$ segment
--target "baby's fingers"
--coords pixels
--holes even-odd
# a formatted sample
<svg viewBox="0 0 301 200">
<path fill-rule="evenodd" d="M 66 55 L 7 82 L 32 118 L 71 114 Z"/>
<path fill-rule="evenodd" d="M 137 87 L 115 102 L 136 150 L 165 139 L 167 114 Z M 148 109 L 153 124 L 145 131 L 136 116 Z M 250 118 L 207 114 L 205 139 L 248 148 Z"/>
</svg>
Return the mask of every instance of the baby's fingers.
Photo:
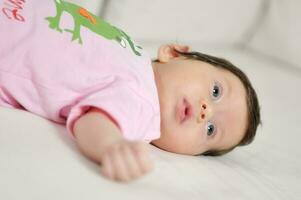
<svg viewBox="0 0 301 200">
<path fill-rule="evenodd" d="M 127 169 L 126 163 L 123 156 L 121 152 L 123 152 L 118 148 L 119 149 L 115 148 L 111 156 L 112 166 L 113 175 L 113 179 L 120 181 L 128 181 L 130 180 L 130 176 Z"/>
<path fill-rule="evenodd" d="M 146 144 L 140 142 L 136 142 L 132 147 L 132 151 L 134 152 L 136 159 L 137 162 L 139 166 L 142 173 L 146 173 L 153 169 L 154 165 L 153 161 L 151 160 L 149 152 L 147 148 Z"/>
<path fill-rule="evenodd" d="M 113 179 L 114 178 L 112 162 L 111 157 L 109 153 L 107 153 L 103 155 L 102 161 L 101 166 L 102 164 L 102 168 L 101 172 L 103 175 L 104 176 L 110 179 Z"/>
<path fill-rule="evenodd" d="M 137 178 L 143 174 L 140 166 L 136 156 L 132 149 L 128 146 L 126 146 L 122 151 L 123 156 L 127 169 L 127 171 L 131 179 Z"/>
<path fill-rule="evenodd" d="M 126 167 L 124 166 L 124 162 L 121 156 L 120 155 L 120 149 L 119 151 L 120 145 L 116 145 L 114 146 L 113 146 L 103 154 L 101 163 L 102 167 L 101 173 L 106 177 L 113 180 L 121 180 L 126 181 L 128 178 L 128 176 L 126 171 Z"/>
<path fill-rule="evenodd" d="M 113 146 L 103 155 L 102 164 L 102 174 L 106 177 L 110 179 L 121 181 L 129 181 L 133 179 L 137 178 L 146 173 L 152 169 L 153 164 L 149 156 L 148 150 L 145 144 L 140 142 L 127 142 L 119 144 Z"/>
</svg>

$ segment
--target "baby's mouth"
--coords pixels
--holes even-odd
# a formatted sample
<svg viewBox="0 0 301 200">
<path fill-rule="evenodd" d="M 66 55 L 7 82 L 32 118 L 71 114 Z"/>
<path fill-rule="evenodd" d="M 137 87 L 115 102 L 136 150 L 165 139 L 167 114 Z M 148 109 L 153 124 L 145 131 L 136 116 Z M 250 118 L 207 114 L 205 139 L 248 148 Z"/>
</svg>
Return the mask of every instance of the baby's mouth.
<svg viewBox="0 0 301 200">
<path fill-rule="evenodd" d="M 186 98 L 183 98 L 178 104 L 176 108 L 176 117 L 177 121 L 181 124 L 188 120 L 189 119 L 193 116 L 193 109 L 191 105 Z"/>
</svg>

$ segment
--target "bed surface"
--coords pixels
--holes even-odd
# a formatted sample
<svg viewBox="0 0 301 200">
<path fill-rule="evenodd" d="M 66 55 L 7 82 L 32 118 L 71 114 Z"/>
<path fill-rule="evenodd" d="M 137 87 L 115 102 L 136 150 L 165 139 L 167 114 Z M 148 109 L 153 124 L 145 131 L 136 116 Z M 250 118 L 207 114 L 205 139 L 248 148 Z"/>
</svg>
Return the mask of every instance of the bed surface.
<svg viewBox="0 0 301 200">
<path fill-rule="evenodd" d="M 301 199 L 301 150 L 300 146 L 301 136 L 300 104 L 301 100 L 300 88 L 301 82 L 301 71 L 282 67 L 286 63 L 281 63 L 261 57 L 250 51 L 243 51 L 236 49 L 225 49 L 214 53 L 230 59 L 248 73 L 258 93 L 262 110 L 262 117 L 263 125 L 259 129 L 254 143 L 250 146 L 238 148 L 231 153 L 221 157 L 193 157 L 174 154 L 162 151 L 153 146 L 149 145 L 152 156 L 155 161 L 155 169 L 148 175 L 136 181 L 126 184 L 116 183 L 103 178 L 100 174 L 100 168 L 82 155 L 67 135 L 64 127 L 23 111 L 4 108 L 0 108 L 0 199 L 11 200 L 23 199 L 38 200 L 71 199 L 75 200 L 90 199 L 166 199 L 181 200 L 185 199 L 194 200 L 204 199 L 208 200 L 225 199 L 274 199 L 297 200 Z"/>
</svg>

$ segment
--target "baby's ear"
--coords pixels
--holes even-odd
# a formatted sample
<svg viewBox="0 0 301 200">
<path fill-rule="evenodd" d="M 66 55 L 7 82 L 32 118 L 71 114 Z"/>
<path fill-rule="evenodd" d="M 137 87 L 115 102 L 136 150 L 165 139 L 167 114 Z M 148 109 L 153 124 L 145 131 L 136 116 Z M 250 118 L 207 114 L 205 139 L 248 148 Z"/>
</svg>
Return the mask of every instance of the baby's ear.
<svg viewBox="0 0 301 200">
<path fill-rule="evenodd" d="M 170 44 L 166 44 L 161 46 L 160 47 L 158 51 L 158 60 L 161 62 L 165 63 L 171 61 L 169 60 L 182 56 L 175 50 L 182 52 L 188 52 L 190 49 L 190 47 L 186 45 Z"/>
</svg>

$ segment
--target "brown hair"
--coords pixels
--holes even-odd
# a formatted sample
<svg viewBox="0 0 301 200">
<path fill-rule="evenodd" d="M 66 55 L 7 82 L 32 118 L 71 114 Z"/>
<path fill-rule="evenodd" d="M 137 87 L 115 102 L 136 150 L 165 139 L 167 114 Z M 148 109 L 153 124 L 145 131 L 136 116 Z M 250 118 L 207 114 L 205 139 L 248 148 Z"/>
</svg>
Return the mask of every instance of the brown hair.
<svg viewBox="0 0 301 200">
<path fill-rule="evenodd" d="M 244 136 L 238 144 L 228 149 L 222 150 L 210 150 L 203 153 L 202 155 L 211 156 L 217 156 L 222 155 L 231 151 L 238 146 L 242 146 L 250 144 L 254 140 L 256 133 L 257 128 L 260 123 L 261 125 L 260 108 L 258 100 L 257 95 L 248 78 L 244 72 L 230 62 L 225 59 L 205 54 L 198 52 L 181 52 L 174 50 L 179 54 L 189 59 L 199 60 L 210 64 L 214 66 L 228 71 L 232 73 L 239 78 L 243 85 L 246 91 L 246 96 L 248 115 L 248 123 L 246 131 Z M 154 60 L 157 61 L 159 60 Z"/>
</svg>

